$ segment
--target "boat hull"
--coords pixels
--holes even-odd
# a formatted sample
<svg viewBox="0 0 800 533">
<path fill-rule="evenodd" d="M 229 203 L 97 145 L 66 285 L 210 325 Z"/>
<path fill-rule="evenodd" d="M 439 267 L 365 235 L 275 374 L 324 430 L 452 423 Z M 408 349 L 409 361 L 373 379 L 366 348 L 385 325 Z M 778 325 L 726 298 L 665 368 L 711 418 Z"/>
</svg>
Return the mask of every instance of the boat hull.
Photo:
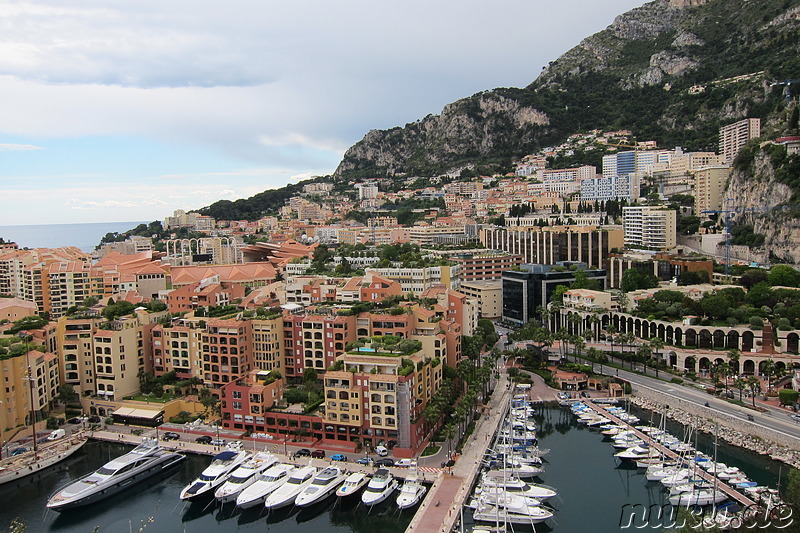
<svg viewBox="0 0 800 533">
<path fill-rule="evenodd" d="M 182 455 L 177 453 L 165 453 L 145 469 L 139 470 L 116 480 L 106 485 L 98 486 L 96 490 L 89 493 L 60 501 L 49 501 L 47 507 L 52 510 L 63 511 L 92 504 L 110 497 L 123 491 L 147 479 L 168 471 L 186 458 Z"/>
</svg>

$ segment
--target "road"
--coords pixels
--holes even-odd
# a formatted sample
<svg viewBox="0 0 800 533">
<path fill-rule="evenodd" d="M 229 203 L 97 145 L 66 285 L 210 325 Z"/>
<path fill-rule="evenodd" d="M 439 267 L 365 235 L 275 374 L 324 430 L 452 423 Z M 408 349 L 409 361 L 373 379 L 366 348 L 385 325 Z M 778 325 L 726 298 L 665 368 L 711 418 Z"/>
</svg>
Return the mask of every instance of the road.
<svg viewBox="0 0 800 533">
<path fill-rule="evenodd" d="M 634 387 L 650 388 L 664 394 L 695 404 L 701 409 L 707 401 L 710 406 L 706 408 L 712 413 L 723 414 L 741 420 L 743 425 L 751 424 L 778 432 L 787 437 L 795 440 L 794 445 L 800 445 L 800 423 L 792 419 L 782 411 L 758 413 L 750 409 L 736 405 L 714 396 L 695 386 L 675 384 L 623 370 L 619 370 L 617 376 L 632 383 Z M 754 416 L 754 421 L 748 421 L 748 415 Z"/>
</svg>

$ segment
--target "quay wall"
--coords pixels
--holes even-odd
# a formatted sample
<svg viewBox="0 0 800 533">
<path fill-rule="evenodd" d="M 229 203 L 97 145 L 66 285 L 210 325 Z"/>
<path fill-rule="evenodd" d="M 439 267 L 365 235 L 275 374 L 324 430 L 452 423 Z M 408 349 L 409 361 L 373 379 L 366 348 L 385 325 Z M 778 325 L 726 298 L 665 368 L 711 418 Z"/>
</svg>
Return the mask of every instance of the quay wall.
<svg viewBox="0 0 800 533">
<path fill-rule="evenodd" d="M 800 469 L 800 440 L 792 435 L 763 426 L 757 422 L 751 422 L 684 400 L 649 387 L 634 384 L 631 400 L 635 405 L 662 413 L 665 405 L 669 407 L 666 411 L 668 417 L 683 424 L 690 425 L 706 433 L 714 434 L 715 424 L 719 424 L 719 438 L 735 446 L 741 447 L 795 467 Z M 750 413 L 743 411 L 743 417 Z M 755 417 L 766 416 L 757 413 Z"/>
</svg>

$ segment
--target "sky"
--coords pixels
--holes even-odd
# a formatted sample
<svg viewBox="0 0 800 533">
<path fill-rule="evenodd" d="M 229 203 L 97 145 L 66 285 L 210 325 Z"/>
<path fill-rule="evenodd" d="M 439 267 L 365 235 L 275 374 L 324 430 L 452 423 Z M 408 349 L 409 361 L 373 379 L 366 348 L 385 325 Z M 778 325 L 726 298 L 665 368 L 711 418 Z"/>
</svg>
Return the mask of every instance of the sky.
<svg viewBox="0 0 800 533">
<path fill-rule="evenodd" d="M 0 1 L 0 195 L 0 225 L 162 220 L 178 209 L 198 209 L 221 199 L 235 200 L 313 176 L 333 173 L 345 150 L 371 130 L 400 126 L 438 112 L 448 103 L 486 89 L 527 86 L 548 63 L 590 35 L 608 26 L 616 16 L 644 2 L 640 0 L 520 0 L 474 1 L 408 0 L 392 3 L 357 0 L 297 0 L 290 2 L 255 0 L 138 0 L 130 3 L 104 0 Z"/>
</svg>

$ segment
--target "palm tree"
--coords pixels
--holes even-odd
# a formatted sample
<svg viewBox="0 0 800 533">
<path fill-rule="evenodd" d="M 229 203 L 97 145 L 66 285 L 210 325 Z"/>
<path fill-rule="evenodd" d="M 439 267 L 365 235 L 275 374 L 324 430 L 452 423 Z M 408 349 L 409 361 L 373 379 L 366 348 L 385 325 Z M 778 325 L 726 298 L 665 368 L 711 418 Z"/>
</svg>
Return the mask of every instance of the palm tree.
<svg viewBox="0 0 800 533">
<path fill-rule="evenodd" d="M 726 392 L 728 389 L 728 379 L 731 375 L 733 371 L 731 365 L 727 362 L 721 362 L 717 367 L 717 372 L 725 378 L 725 386 Z"/>
<path fill-rule="evenodd" d="M 589 358 L 592 363 L 592 372 L 594 372 L 594 364 L 597 360 L 600 364 L 600 372 L 602 375 L 603 365 L 603 361 L 602 359 L 603 355 L 602 351 L 595 347 L 589 347 L 587 354 Z"/>
<path fill-rule="evenodd" d="M 768 383 L 768 392 L 771 392 L 772 389 L 773 377 L 775 377 L 777 373 L 777 367 L 775 361 L 770 358 L 763 362 L 762 371 Z"/>
<path fill-rule="evenodd" d="M 742 402 L 743 391 L 748 383 L 747 379 L 739 375 L 734 381 L 734 387 L 738 388 L 739 392 L 739 401 Z"/>
<path fill-rule="evenodd" d="M 573 342 L 576 354 L 576 364 L 581 356 L 582 352 L 586 345 L 585 340 L 581 336 L 575 335 L 572 341 Z"/>
<path fill-rule="evenodd" d="M 453 422 L 446 424 L 442 429 L 441 434 L 443 438 L 447 441 L 448 445 L 448 461 L 452 456 L 452 439 L 455 435 L 455 427 Z"/>
<path fill-rule="evenodd" d="M 761 392 L 761 383 L 760 379 L 756 376 L 750 376 L 747 380 L 747 385 L 751 392 L 752 396 L 752 404 L 755 409 L 755 399 L 757 394 Z"/>
<path fill-rule="evenodd" d="M 597 341 L 599 333 L 597 326 L 600 324 L 601 320 L 597 312 L 595 312 L 587 318 L 590 326 L 589 332 L 591 330 L 592 338 Z"/>
<path fill-rule="evenodd" d="M 606 334 L 609 340 L 611 345 L 611 357 L 614 358 L 614 339 L 617 332 L 616 328 L 611 324 L 609 324 L 606 329 Z"/>
<path fill-rule="evenodd" d="M 727 355 L 729 363 L 732 369 L 736 374 L 740 373 L 739 371 L 739 367 L 740 353 L 738 349 L 735 348 L 728 350 Z"/>
<path fill-rule="evenodd" d="M 643 363 L 644 367 L 645 375 L 646 373 L 647 362 L 651 359 L 652 354 L 652 350 L 649 345 L 643 344 L 637 347 L 636 354 L 636 359 Z M 633 368 L 633 357 L 632 359 L 632 370 Z"/>
<path fill-rule="evenodd" d="M 658 378 L 659 367 L 661 363 L 660 351 L 664 348 L 665 344 L 659 337 L 655 337 L 650 339 L 650 343 L 649 345 L 655 355 L 655 364 L 656 378 Z"/>
</svg>

